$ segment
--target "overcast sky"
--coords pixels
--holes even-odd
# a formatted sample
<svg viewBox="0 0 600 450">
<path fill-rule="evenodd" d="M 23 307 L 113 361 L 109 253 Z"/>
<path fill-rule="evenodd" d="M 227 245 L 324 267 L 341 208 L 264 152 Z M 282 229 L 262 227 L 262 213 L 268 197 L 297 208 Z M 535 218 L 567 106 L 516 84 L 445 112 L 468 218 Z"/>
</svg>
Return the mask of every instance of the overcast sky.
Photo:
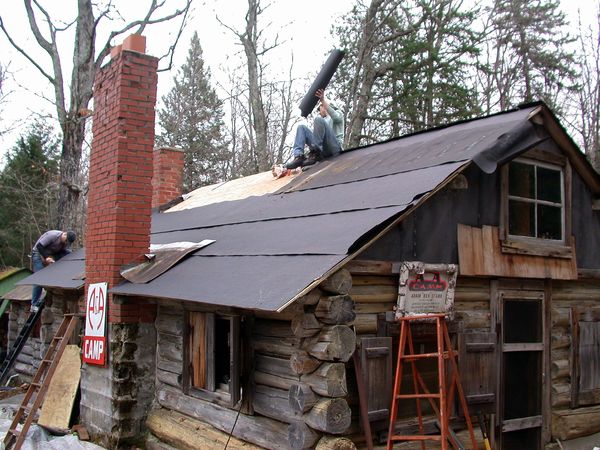
<svg viewBox="0 0 600 450">
<path fill-rule="evenodd" d="M 262 20 L 262 24 L 272 24 L 268 29 L 271 39 L 277 32 L 283 45 L 269 54 L 269 61 L 274 70 L 279 70 L 281 77 L 290 66 L 293 52 L 293 75 L 307 85 L 325 60 L 324 54 L 331 48 L 330 25 L 355 3 L 351 0 L 305 0 L 301 2 L 286 0 L 272 0 Z M 217 17 L 223 22 L 237 29 L 242 29 L 248 0 L 195 0 L 194 7 L 188 26 L 180 41 L 175 58 L 175 69 L 183 63 L 187 54 L 187 46 L 193 31 L 198 31 L 206 64 L 210 67 L 214 82 L 223 79 L 224 67 L 231 66 L 241 48 L 237 45 L 235 36 L 217 21 Z M 52 105 L 41 97 L 51 95 L 51 90 L 44 78 L 13 50 L 2 35 L 0 39 L 0 64 L 9 64 L 9 69 L 15 78 L 9 79 L 7 87 L 11 92 L 0 112 L 0 127 L 16 124 L 15 130 L 0 137 L 0 156 L 13 145 L 22 128 L 17 125 L 25 123 L 35 114 L 55 114 Z M 22 46 L 33 51 L 36 58 L 45 67 L 49 67 L 47 56 L 37 48 L 30 33 L 22 1 L 0 1 L 0 13 L 7 28 L 15 33 L 15 37 Z M 162 55 L 176 27 L 172 24 L 147 28 L 147 53 L 157 56 Z M 562 4 L 572 24 L 576 25 L 578 8 L 582 10 L 584 20 L 591 21 L 595 18 L 595 6 L 598 0 L 562 0 Z M 76 0 L 41 0 L 52 16 L 66 21 L 75 17 Z M 148 4 L 150 0 L 115 0 L 125 20 L 139 18 L 143 9 L 140 5 Z M 174 71 L 159 75 L 159 98 L 170 89 Z M 67 79 L 70 75 L 69 52 L 63 56 L 64 74 Z M 61 45 L 69 51 L 73 37 L 66 35 Z M 181 4 L 182 0 L 168 0 L 167 4 Z M 101 30 L 100 34 L 109 32 L 108 28 Z"/>
</svg>

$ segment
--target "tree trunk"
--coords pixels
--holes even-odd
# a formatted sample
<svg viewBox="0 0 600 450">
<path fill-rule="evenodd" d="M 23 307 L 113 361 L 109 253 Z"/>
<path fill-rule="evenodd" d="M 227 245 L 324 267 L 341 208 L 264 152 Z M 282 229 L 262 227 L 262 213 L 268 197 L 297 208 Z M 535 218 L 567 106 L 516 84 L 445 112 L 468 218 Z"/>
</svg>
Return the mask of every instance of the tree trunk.
<svg viewBox="0 0 600 450">
<path fill-rule="evenodd" d="M 260 0 L 248 0 L 248 10 L 246 16 L 246 29 L 244 34 L 240 36 L 247 60 L 250 106 L 252 114 L 253 127 L 255 134 L 255 151 L 257 171 L 260 172 L 270 169 L 270 164 L 268 152 L 267 129 L 267 123 L 262 96 L 260 81 L 258 56 L 257 52 L 258 42 L 257 20 L 260 13 Z"/>
<path fill-rule="evenodd" d="M 63 134 L 63 138 L 60 169 L 60 178 L 59 197 L 57 207 L 57 219 L 56 228 L 62 230 L 73 229 L 81 235 L 83 228 L 83 218 L 78 213 L 81 192 L 80 181 L 80 165 L 82 149 L 84 139 L 85 127 L 83 120 L 62 124 Z"/>
</svg>

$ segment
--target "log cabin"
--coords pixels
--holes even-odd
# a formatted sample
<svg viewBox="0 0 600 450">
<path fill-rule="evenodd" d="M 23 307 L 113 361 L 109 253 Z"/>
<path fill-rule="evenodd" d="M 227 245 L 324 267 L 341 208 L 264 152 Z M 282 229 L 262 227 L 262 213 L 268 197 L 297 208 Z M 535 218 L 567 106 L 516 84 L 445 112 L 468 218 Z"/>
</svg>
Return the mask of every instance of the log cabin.
<svg viewBox="0 0 600 450">
<path fill-rule="evenodd" d="M 386 442 L 398 343 L 398 324 L 395 317 L 406 262 L 458 267 L 448 324 L 470 413 L 486 417 L 495 449 L 549 449 L 575 438 L 600 433 L 600 201 L 600 178 L 551 111 L 544 103 L 532 103 L 510 111 L 444 126 L 347 151 L 300 174 L 275 179 L 267 172 L 204 187 L 180 197 L 182 153 L 169 149 L 153 150 L 156 59 L 125 43 L 97 76 L 90 174 L 89 209 L 85 249 L 22 281 L 45 286 L 55 314 L 84 305 L 84 291 L 91 283 L 108 282 L 107 362 L 103 365 L 82 364 L 80 418 L 92 435 L 113 449 L 144 439 L 147 448 L 224 448 L 307 449 L 364 448 L 367 422 L 374 442 Z M 430 326 L 425 322 L 412 331 L 416 345 L 426 350 L 436 343 Z M 415 404 L 400 404 L 398 430 L 415 430 Z M 419 367 L 427 384 L 435 382 L 436 366 L 425 362 Z M 465 427 L 458 408 L 451 423 L 455 430 Z M 426 430 L 435 431 L 435 420 L 426 420 Z"/>
</svg>

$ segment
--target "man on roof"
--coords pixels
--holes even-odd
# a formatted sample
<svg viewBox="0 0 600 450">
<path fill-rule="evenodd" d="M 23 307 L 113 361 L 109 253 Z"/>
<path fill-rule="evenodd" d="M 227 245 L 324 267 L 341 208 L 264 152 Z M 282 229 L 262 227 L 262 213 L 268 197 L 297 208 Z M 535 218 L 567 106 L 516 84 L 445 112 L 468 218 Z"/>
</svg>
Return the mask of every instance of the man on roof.
<svg viewBox="0 0 600 450">
<path fill-rule="evenodd" d="M 71 252 L 71 244 L 76 240 L 76 233 L 72 231 L 50 230 L 42 234 L 36 242 L 32 250 L 32 266 L 34 273 L 53 263 Z M 31 311 L 36 313 L 41 303 L 40 299 L 43 287 L 35 285 L 32 290 Z"/>
<path fill-rule="evenodd" d="M 320 100 L 318 107 L 319 115 L 313 120 L 313 131 L 305 125 L 299 125 L 296 132 L 293 150 L 293 160 L 284 165 L 286 169 L 294 169 L 301 167 L 310 166 L 323 159 L 338 155 L 341 151 L 344 134 L 344 122 L 342 113 L 326 100 L 324 89 L 319 89 L 315 94 Z M 307 145 L 309 149 L 308 157 L 305 156 L 304 152 Z"/>
</svg>

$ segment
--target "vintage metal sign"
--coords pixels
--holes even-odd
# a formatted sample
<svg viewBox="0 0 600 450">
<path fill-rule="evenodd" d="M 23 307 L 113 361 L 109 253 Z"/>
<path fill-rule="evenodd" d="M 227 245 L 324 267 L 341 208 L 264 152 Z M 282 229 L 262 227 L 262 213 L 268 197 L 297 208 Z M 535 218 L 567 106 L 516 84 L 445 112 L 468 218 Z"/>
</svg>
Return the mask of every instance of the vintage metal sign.
<svg viewBox="0 0 600 450">
<path fill-rule="evenodd" d="M 454 264 L 428 264 L 420 262 L 403 262 L 399 269 L 399 286 L 396 313 L 396 318 L 407 316 L 418 316 L 430 314 L 445 314 L 452 317 L 454 307 L 454 295 L 458 266 Z"/>
<path fill-rule="evenodd" d="M 97 283 L 88 285 L 88 290 L 86 306 L 86 324 L 83 345 L 83 360 L 89 364 L 104 365 L 106 362 L 106 326 L 107 304 L 107 283 Z"/>
</svg>

